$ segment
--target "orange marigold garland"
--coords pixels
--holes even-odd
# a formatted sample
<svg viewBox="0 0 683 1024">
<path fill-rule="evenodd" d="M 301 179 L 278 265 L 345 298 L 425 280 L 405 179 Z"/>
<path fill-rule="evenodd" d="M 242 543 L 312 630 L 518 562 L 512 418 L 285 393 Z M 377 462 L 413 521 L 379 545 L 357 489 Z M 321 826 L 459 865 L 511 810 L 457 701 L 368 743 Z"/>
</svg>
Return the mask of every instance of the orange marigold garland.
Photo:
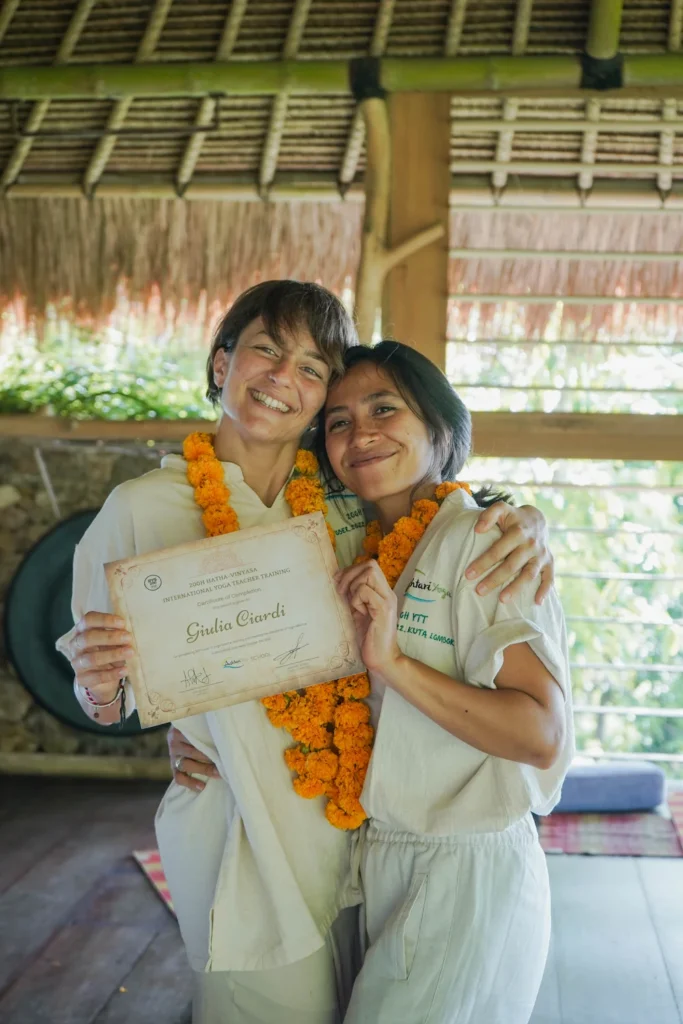
<svg viewBox="0 0 683 1024">
<path fill-rule="evenodd" d="M 292 780 L 295 791 L 305 799 L 327 796 L 326 815 L 331 824 L 341 829 L 355 829 L 367 818 L 359 801 L 370 757 L 373 732 L 368 724 L 370 716 L 369 708 L 360 702 L 369 695 L 370 687 L 367 673 L 343 678 L 299 691 L 291 691 L 261 700 L 272 724 L 288 731 L 297 745 L 285 751 L 286 764 L 297 776 Z M 188 464 L 187 478 L 194 490 L 195 501 L 203 511 L 202 519 L 208 535 L 215 536 L 239 530 L 239 521 L 230 504 L 230 492 L 225 483 L 223 469 L 214 452 L 212 434 L 194 433 L 187 437 L 183 446 L 183 454 Z M 297 452 L 293 475 L 285 490 L 285 497 L 295 517 L 320 510 L 326 516 L 327 507 L 318 474 L 318 462 L 313 453 L 302 449 Z M 333 529 L 327 524 L 333 547 L 336 540 Z"/>
<path fill-rule="evenodd" d="M 333 826 L 346 830 L 358 828 L 367 817 L 360 801 L 375 732 L 370 724 L 370 708 L 362 701 L 371 693 L 368 673 L 361 673 L 298 691 L 290 691 L 261 700 L 272 724 L 289 732 L 297 745 L 285 751 L 285 761 L 295 776 L 293 786 L 298 795 L 306 799 L 327 796 L 326 817 Z M 400 518 L 385 538 L 377 521 L 367 523 L 364 552 L 356 561 L 376 558 L 390 585 L 394 587 L 421 538 L 448 494 L 461 487 L 472 493 L 466 484 L 444 482 L 435 489 L 435 500 L 421 499 L 413 504 L 410 516 Z M 209 537 L 239 530 L 238 517 L 230 505 L 230 492 L 224 481 L 223 469 L 214 452 L 212 435 L 194 432 L 185 439 L 182 452 L 188 464 L 187 477 L 194 490 L 196 503 L 204 510 L 202 518 Z M 326 515 L 327 507 L 318 474 L 318 461 L 311 452 L 302 449 L 297 452 L 293 475 L 284 493 L 294 516 L 319 511 Z M 334 532 L 328 523 L 331 541 L 335 547 Z"/>
</svg>

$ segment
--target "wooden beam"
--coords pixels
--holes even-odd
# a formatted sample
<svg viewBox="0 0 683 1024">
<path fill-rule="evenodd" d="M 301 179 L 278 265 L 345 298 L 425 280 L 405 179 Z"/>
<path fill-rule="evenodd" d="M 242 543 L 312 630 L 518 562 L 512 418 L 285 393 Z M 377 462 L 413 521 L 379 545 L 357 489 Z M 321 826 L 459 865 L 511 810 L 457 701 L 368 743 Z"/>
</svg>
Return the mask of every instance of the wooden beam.
<svg viewBox="0 0 683 1024">
<path fill-rule="evenodd" d="M 8 28 L 19 5 L 20 0 L 4 0 L 0 9 L 0 42 L 1 42 Z"/>
<path fill-rule="evenodd" d="M 172 0 L 156 0 L 136 54 L 136 62 L 140 63 L 151 59 L 164 26 Z M 91 157 L 84 175 L 83 184 L 85 194 L 89 196 L 104 170 L 117 141 L 117 134 L 108 134 L 99 140 Z M 108 132 L 115 133 L 123 126 L 135 97 L 129 96 L 116 101 L 109 115 L 107 126 Z"/>
<path fill-rule="evenodd" d="M 478 456 L 522 458 L 534 457 L 549 458 L 656 460 L 682 461 L 683 457 L 683 416 L 661 415 L 526 413 L 493 412 L 473 412 L 474 453 Z"/>
<path fill-rule="evenodd" d="M 232 0 L 216 54 L 216 61 L 225 62 L 231 58 L 239 33 L 248 0 Z M 177 174 L 176 187 L 178 194 L 183 194 L 192 178 L 204 141 L 204 133 L 197 133 L 187 141 Z M 216 108 L 216 100 L 206 96 L 201 102 L 195 120 L 195 127 L 203 128 L 211 124 Z"/>
<path fill-rule="evenodd" d="M 503 192 L 494 194 L 489 175 L 454 175 L 451 179 L 450 205 L 455 210 L 495 208 L 506 211 L 565 212 L 581 216 L 594 213 L 622 214 L 647 213 L 666 215 L 683 210 L 683 182 L 675 180 L 671 191 L 663 197 L 654 178 L 643 180 L 597 179 L 588 195 L 581 197 L 574 178 L 524 175 L 510 180 Z M 267 195 L 269 201 L 341 202 L 337 180 L 325 171 L 304 173 L 281 173 Z M 178 197 L 175 181 L 167 177 L 151 174 L 105 174 L 98 183 L 94 194 L 95 198 L 131 197 L 161 199 Z M 256 201 L 261 198 L 257 183 L 251 175 L 230 174 L 223 176 L 205 175 L 194 179 L 182 193 L 182 198 L 191 201 L 221 200 Z M 32 172 L 22 174 L 21 181 L 11 185 L 4 198 L 84 198 L 79 174 L 57 172 L 46 174 Z M 365 199 L 362 185 L 354 183 L 344 194 L 344 202 L 361 202 Z"/>
<path fill-rule="evenodd" d="M 48 111 L 51 97 L 46 96 L 39 99 L 33 106 L 27 120 L 24 130 L 28 134 L 16 142 L 0 178 L 0 189 L 4 190 L 17 178 L 33 144 L 35 135 L 39 130 Z M 55 59 L 56 71 L 60 70 L 59 66 L 69 60 L 71 56 L 96 0 L 79 0 L 57 52 Z"/>
<path fill-rule="evenodd" d="M 154 420 L 136 421 L 74 420 L 58 417 L 38 415 L 0 415 L 0 437 L 15 437 L 31 439 L 57 439 L 74 441 L 114 440 L 145 441 L 149 440 L 158 441 L 180 440 L 193 431 L 215 431 L 216 421 L 190 420 Z"/>
<path fill-rule="evenodd" d="M 450 96 L 409 95 L 389 97 L 392 153 L 392 174 L 388 239 L 389 246 L 396 246 L 430 225 L 441 224 L 444 230 L 440 238 L 407 258 L 392 269 L 386 282 L 383 311 L 383 334 L 413 345 L 440 367 L 444 368 L 448 291 L 448 260 L 450 160 Z"/>
<path fill-rule="evenodd" d="M 517 259 L 575 261 L 603 261 L 642 262 L 660 262 L 681 263 L 681 252 L 658 252 L 598 250 L 538 249 L 450 248 L 450 257 L 468 261 L 480 259 L 502 259 L 506 260 Z"/>
<path fill-rule="evenodd" d="M 357 166 L 365 137 L 365 122 L 359 105 L 353 115 L 350 131 L 348 135 L 339 178 L 341 186 L 346 189 L 355 178 Z M 380 57 L 386 47 L 396 0 L 380 0 L 369 52 L 371 57 Z"/>
<path fill-rule="evenodd" d="M 627 414 L 473 412 L 475 454 L 505 457 L 542 457 L 665 460 L 683 461 L 683 416 Z M 0 437 L 83 442 L 112 441 L 179 442 L 189 433 L 196 430 L 215 432 L 216 421 L 165 420 L 161 421 L 71 421 L 55 417 L 25 415 L 21 416 L 0 416 Z"/>
<path fill-rule="evenodd" d="M 284 89 L 273 100 L 268 127 L 262 150 L 259 172 L 259 185 L 261 193 L 265 196 L 274 179 L 279 155 L 280 146 L 286 120 L 289 98 L 288 90 Z M 296 0 L 290 19 L 281 59 L 288 61 L 295 59 L 302 39 L 312 0 Z"/>
<path fill-rule="evenodd" d="M 0 752 L 0 774 L 78 777 L 170 781 L 172 774 L 168 757 L 152 758 L 117 756 L 71 755 L 48 753 Z"/>
<path fill-rule="evenodd" d="M 392 169 L 392 148 L 389 113 L 386 101 L 378 97 L 368 97 L 360 105 L 364 120 L 367 143 L 367 157 L 364 185 L 366 196 L 361 242 L 361 252 L 355 287 L 354 315 L 360 340 L 365 344 L 371 344 L 377 315 L 381 307 L 385 280 L 391 269 L 406 261 L 408 257 L 447 235 L 447 226 L 440 221 L 410 234 L 394 245 L 388 245 L 389 204 L 391 195 Z"/>
<path fill-rule="evenodd" d="M 467 0 L 451 0 L 444 52 L 446 56 L 450 57 L 455 56 L 458 52 L 460 47 L 466 14 L 467 8 Z"/>
</svg>

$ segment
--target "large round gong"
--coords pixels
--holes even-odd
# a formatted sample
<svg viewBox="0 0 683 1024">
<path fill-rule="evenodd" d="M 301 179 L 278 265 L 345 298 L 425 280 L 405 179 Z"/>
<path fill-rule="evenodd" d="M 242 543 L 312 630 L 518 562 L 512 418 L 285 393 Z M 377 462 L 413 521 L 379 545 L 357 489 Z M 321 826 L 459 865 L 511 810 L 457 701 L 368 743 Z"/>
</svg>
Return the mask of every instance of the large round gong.
<svg viewBox="0 0 683 1024">
<path fill-rule="evenodd" d="M 40 705 L 66 724 L 88 731 L 113 737 L 134 735 L 141 731 L 137 712 L 130 716 L 123 726 L 100 726 L 88 717 L 80 707 L 73 693 L 73 673 L 66 659 L 54 649 L 56 640 L 71 628 L 74 622 L 71 613 L 72 564 L 75 547 L 96 515 L 98 510 L 87 510 L 63 520 L 37 542 L 24 558 L 13 579 L 7 597 L 4 624 L 7 654 L 21 681 Z"/>
</svg>

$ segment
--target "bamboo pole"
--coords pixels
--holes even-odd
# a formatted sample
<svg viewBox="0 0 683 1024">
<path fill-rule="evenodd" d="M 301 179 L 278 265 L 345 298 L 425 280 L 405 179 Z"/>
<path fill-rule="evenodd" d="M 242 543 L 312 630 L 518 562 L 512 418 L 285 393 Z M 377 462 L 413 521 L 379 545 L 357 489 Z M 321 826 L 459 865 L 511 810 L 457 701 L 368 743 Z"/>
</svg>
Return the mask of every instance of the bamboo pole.
<svg viewBox="0 0 683 1024">
<path fill-rule="evenodd" d="M 583 160 L 571 161 L 512 160 L 501 162 L 491 159 L 487 160 L 465 159 L 456 161 L 455 166 L 459 173 L 478 173 L 502 170 L 516 174 L 540 174 L 555 175 L 578 174 L 582 171 L 588 171 L 596 175 L 651 174 L 655 176 L 662 171 L 672 171 L 670 164 L 662 164 L 658 162 L 642 163 L 611 161 L 592 162 Z M 683 167 L 673 168 L 679 176 L 683 176 Z"/>
<path fill-rule="evenodd" d="M 152 62 L 141 65 L 91 64 L 43 66 L 8 66 L 0 69 L 0 100 L 80 99 L 115 99 L 131 96 L 145 97 L 235 95 L 273 95 L 283 91 L 295 94 L 350 95 L 349 62 L 345 60 L 277 60 L 245 62 Z M 387 92 L 445 92 L 456 95 L 544 96 L 581 94 L 582 66 L 579 56 L 558 56 L 379 58 L 380 83 Z M 623 62 L 623 87 L 599 95 L 683 96 L 683 53 L 625 55 Z"/>
<path fill-rule="evenodd" d="M 682 260 L 681 252 L 621 252 L 617 251 L 545 249 L 541 250 L 531 249 L 494 249 L 450 248 L 449 255 L 453 258 L 464 260 L 489 259 L 529 259 L 534 260 L 589 261 L 652 262 L 666 262 L 677 263 Z"/>
<path fill-rule="evenodd" d="M 232 55 L 239 33 L 246 8 L 247 0 L 233 0 L 223 26 L 223 30 L 216 54 L 216 61 L 227 62 Z M 188 140 L 182 156 L 176 178 L 176 188 L 179 195 L 183 195 L 193 175 L 204 141 L 204 133 L 197 133 Z M 194 121 L 195 127 L 202 128 L 211 124 L 216 110 L 216 99 L 206 96 L 201 102 Z"/>
<path fill-rule="evenodd" d="M 48 112 L 51 97 L 46 96 L 39 99 L 33 106 L 27 120 L 25 130 L 28 134 L 17 141 L 0 177 L 0 187 L 3 191 L 17 178 L 32 147 L 35 135 L 39 130 Z M 95 0 L 79 0 L 64 36 L 59 45 L 54 63 L 58 66 L 69 60 L 92 10 Z"/>
<path fill-rule="evenodd" d="M 556 119 L 539 117 L 519 119 L 515 121 L 515 132 L 562 133 L 560 134 L 577 133 L 598 127 L 600 133 L 643 134 L 655 134 L 663 129 L 683 129 L 683 117 L 657 118 L 638 116 L 638 120 L 627 119 L 619 120 L 600 120 L 598 126 L 593 120 L 585 118 L 572 118 Z M 502 118 L 457 118 L 451 123 L 458 134 L 472 134 L 496 132 L 509 128 L 509 123 Z"/>
<path fill-rule="evenodd" d="M 357 166 L 365 137 L 365 126 L 361 108 L 357 105 L 347 139 L 339 177 L 341 185 L 345 190 L 355 178 Z M 380 57 L 385 48 L 388 38 L 396 0 L 380 0 L 369 51 L 370 57 Z"/>
<path fill-rule="evenodd" d="M 488 175 L 457 175 L 452 176 L 450 196 L 451 210 L 465 210 L 495 207 L 507 211 L 539 210 L 577 214 L 608 213 L 616 215 L 640 213 L 665 214 L 683 211 L 683 182 L 674 183 L 673 188 L 663 199 L 653 177 L 648 180 L 597 179 L 588 197 L 581 197 L 574 178 L 560 177 L 527 176 L 514 178 L 500 196 L 494 195 Z M 281 174 L 268 195 L 268 201 L 299 202 L 341 202 L 337 181 L 329 174 L 312 172 L 305 174 Z M 104 175 L 95 189 L 95 198 L 132 197 L 158 199 L 177 198 L 175 183 L 157 175 Z M 261 198 L 254 177 L 236 174 L 225 177 L 203 176 L 181 193 L 185 200 L 257 201 Z M 21 181 L 10 186 L 5 199 L 35 198 L 84 198 L 79 175 L 24 173 Z M 354 183 L 344 193 L 344 202 L 364 202 L 362 185 Z"/>
<path fill-rule="evenodd" d="M 644 305 L 677 306 L 683 305 L 683 296 L 677 297 L 670 296 L 614 295 L 610 296 L 600 295 L 520 294 L 498 293 L 464 294 L 454 293 L 448 297 L 453 301 L 459 303 L 499 303 L 512 302 L 526 304 L 551 305 L 561 303 L 566 306 L 608 306 L 629 304 Z"/>
<path fill-rule="evenodd" d="M 591 5 L 588 30 L 586 42 L 586 51 L 591 57 L 601 60 L 611 59 L 618 52 L 622 12 L 623 0 L 593 0 Z"/>
<path fill-rule="evenodd" d="M 366 132 L 367 160 L 365 184 L 366 200 L 361 246 L 361 253 L 355 289 L 355 317 L 361 343 L 371 343 L 377 314 L 381 305 L 384 282 L 392 268 L 416 252 L 443 236 L 446 228 L 440 222 L 411 236 L 400 244 L 389 248 L 387 241 L 391 179 L 391 145 L 388 110 L 385 99 L 369 98 L 361 103 Z"/>
<path fill-rule="evenodd" d="M 20 0 L 4 0 L 0 9 L 0 42 L 1 42 L 14 16 L 19 5 Z"/>
<path fill-rule="evenodd" d="M 285 89 L 275 96 L 271 107 L 269 123 L 262 149 L 259 172 L 259 185 L 261 193 L 265 195 L 272 184 L 276 171 L 282 137 L 284 130 L 289 100 L 289 93 Z M 303 36 L 312 0 L 296 0 L 291 15 L 281 58 L 286 61 L 295 59 Z"/>
<path fill-rule="evenodd" d="M 156 0 L 136 54 L 136 62 L 143 62 L 151 59 L 165 24 L 172 0 Z M 105 168 L 117 141 L 117 134 L 108 134 L 99 139 L 86 169 L 83 180 L 83 187 L 86 194 L 90 194 Z M 107 123 L 107 132 L 114 133 L 122 127 L 127 117 L 134 98 L 130 96 L 118 100 L 110 112 Z"/>
</svg>

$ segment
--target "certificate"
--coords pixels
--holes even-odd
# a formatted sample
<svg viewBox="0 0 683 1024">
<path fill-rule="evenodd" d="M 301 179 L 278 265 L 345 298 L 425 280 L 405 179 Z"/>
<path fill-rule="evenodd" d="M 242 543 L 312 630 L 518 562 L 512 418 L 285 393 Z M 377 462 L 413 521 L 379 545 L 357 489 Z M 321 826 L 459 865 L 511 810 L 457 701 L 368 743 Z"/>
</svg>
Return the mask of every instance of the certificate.
<svg viewBox="0 0 683 1024">
<path fill-rule="evenodd" d="M 248 529 L 106 564 L 105 569 L 113 605 L 133 636 L 135 653 L 129 660 L 129 674 L 142 726 L 154 725 L 364 671 L 348 606 L 338 593 L 332 579 L 338 568 L 323 515 L 317 512 L 267 526 Z"/>
</svg>

